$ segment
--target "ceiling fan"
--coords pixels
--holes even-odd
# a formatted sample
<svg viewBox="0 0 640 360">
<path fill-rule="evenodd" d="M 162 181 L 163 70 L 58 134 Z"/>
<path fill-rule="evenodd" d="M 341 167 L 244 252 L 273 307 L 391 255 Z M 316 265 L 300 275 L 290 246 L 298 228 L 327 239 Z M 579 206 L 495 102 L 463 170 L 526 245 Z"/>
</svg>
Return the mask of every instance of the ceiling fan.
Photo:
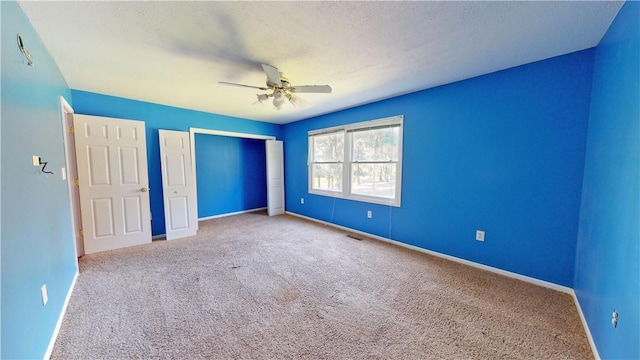
<svg viewBox="0 0 640 360">
<path fill-rule="evenodd" d="M 288 80 L 276 67 L 262 63 L 262 67 L 267 77 L 266 86 L 260 87 L 221 81 L 218 83 L 229 85 L 259 89 L 263 91 L 270 91 L 270 93 L 262 94 L 257 94 L 257 102 L 263 103 L 273 97 L 273 105 L 278 110 L 282 109 L 286 99 L 295 107 L 308 105 L 308 102 L 295 95 L 295 93 L 332 93 L 332 88 L 328 85 L 314 85 L 294 86 L 290 84 Z"/>
</svg>

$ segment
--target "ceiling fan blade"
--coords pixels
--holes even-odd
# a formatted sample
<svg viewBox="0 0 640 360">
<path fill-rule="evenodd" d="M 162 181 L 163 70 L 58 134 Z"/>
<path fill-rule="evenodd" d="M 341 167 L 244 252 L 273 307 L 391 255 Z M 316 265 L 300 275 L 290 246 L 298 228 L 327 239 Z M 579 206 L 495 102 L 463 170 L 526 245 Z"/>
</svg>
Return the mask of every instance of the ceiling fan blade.
<svg viewBox="0 0 640 360">
<path fill-rule="evenodd" d="M 332 88 L 328 85 L 306 85 L 304 86 L 293 86 L 290 90 L 291 92 L 302 93 L 330 93 L 332 92 Z"/>
<path fill-rule="evenodd" d="M 230 85 L 240 87 L 244 87 L 256 89 L 262 90 L 264 91 L 269 89 L 265 87 L 260 87 L 247 85 L 234 83 L 221 81 L 218 83 L 223 84 Z"/>
<path fill-rule="evenodd" d="M 281 88 L 282 84 L 280 76 L 278 69 L 270 65 L 264 64 L 262 64 L 263 69 L 268 79 L 268 85 L 274 84 L 275 85 Z"/>
</svg>

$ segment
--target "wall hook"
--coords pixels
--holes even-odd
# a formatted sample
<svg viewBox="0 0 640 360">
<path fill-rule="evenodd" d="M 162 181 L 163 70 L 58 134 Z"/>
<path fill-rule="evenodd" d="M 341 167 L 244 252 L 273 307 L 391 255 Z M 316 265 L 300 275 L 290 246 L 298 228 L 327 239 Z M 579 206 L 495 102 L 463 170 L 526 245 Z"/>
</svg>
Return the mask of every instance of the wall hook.
<svg viewBox="0 0 640 360">
<path fill-rule="evenodd" d="M 27 65 L 32 67 L 34 66 L 32 54 L 26 49 L 25 50 L 24 45 L 21 37 L 19 33 L 17 35 L 17 41 L 19 49 L 24 55 L 26 57 L 27 61 Z"/>
<path fill-rule="evenodd" d="M 52 174 L 53 176 L 54 172 L 52 171 L 45 170 L 45 169 L 48 163 L 49 162 L 43 162 L 41 159 L 40 161 L 40 165 L 43 165 L 41 169 L 41 172 L 47 174 Z"/>
</svg>

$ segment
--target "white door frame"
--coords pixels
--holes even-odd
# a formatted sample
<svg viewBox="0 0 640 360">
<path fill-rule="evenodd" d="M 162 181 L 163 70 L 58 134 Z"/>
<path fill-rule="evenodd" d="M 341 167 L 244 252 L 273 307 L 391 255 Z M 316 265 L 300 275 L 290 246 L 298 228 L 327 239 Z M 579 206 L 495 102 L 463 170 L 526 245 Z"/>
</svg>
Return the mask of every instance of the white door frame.
<svg viewBox="0 0 640 360">
<path fill-rule="evenodd" d="M 84 245 L 82 237 L 76 231 L 77 226 L 83 223 L 80 214 L 80 203 L 73 201 L 72 192 L 75 186 L 75 179 L 69 175 L 77 173 L 77 164 L 75 154 L 75 149 L 69 149 L 69 143 L 75 143 L 74 135 L 72 137 L 71 129 L 73 126 L 73 117 L 69 118 L 68 115 L 73 115 L 74 111 L 70 104 L 66 101 L 64 97 L 60 96 L 61 116 L 63 135 L 63 139 L 65 154 L 66 171 L 68 190 L 68 194 L 70 206 L 71 220 L 71 229 L 73 234 L 74 246 L 76 250 L 76 265 L 77 263 L 77 258 L 84 255 Z M 69 155 L 73 152 L 73 156 Z"/>
<path fill-rule="evenodd" d="M 197 205 L 197 186 L 196 167 L 195 144 L 195 134 L 204 134 L 222 136 L 242 138 L 250 139 L 267 140 L 276 140 L 276 136 L 263 135 L 247 133 L 242 133 L 225 131 L 208 129 L 198 128 L 189 128 L 190 138 L 191 154 L 192 166 L 193 178 L 196 185 L 195 191 L 196 201 L 196 207 Z M 264 185 L 267 187 L 267 184 Z"/>
</svg>

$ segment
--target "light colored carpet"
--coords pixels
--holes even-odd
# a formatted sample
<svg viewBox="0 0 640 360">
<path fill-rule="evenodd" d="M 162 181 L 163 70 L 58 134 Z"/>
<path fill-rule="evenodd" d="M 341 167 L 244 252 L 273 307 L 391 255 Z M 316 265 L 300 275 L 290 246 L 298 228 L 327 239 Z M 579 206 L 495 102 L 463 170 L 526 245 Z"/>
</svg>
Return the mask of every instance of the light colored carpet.
<svg viewBox="0 0 640 360">
<path fill-rule="evenodd" d="M 592 355 L 571 296 L 562 293 L 374 240 L 357 241 L 346 236 L 346 232 L 286 215 L 271 218 L 259 212 L 201 222 L 198 236 L 172 241 L 156 241 L 151 244 L 86 256 L 80 259 L 80 274 L 52 354 L 52 359 L 122 359 L 126 358 L 223 359 L 420 359 L 590 359 Z"/>
</svg>

